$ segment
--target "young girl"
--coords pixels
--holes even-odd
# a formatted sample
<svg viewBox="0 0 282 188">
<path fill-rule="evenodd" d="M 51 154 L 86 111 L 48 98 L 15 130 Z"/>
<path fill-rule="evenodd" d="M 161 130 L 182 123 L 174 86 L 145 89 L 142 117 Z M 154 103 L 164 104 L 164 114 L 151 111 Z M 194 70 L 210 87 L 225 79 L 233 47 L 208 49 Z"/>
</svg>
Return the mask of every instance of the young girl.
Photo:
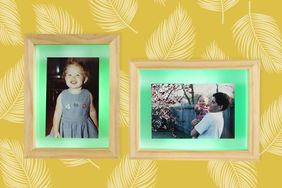
<svg viewBox="0 0 282 188">
<path fill-rule="evenodd" d="M 68 89 L 62 91 L 57 98 L 54 116 L 53 121 L 54 137 L 56 138 L 60 137 L 65 138 L 97 138 L 98 134 L 98 127 L 97 116 L 96 111 L 93 105 L 93 98 L 91 94 L 87 89 L 83 89 L 82 87 L 87 81 L 89 76 L 83 65 L 74 59 L 70 59 L 67 63 L 64 69 L 63 75 Z"/>
<path fill-rule="evenodd" d="M 208 98 L 203 96 L 200 96 L 198 99 L 197 103 L 194 107 L 194 109 L 196 113 L 196 118 L 192 120 L 192 125 L 194 126 L 200 122 L 207 113 L 209 113 L 208 100 Z"/>
</svg>

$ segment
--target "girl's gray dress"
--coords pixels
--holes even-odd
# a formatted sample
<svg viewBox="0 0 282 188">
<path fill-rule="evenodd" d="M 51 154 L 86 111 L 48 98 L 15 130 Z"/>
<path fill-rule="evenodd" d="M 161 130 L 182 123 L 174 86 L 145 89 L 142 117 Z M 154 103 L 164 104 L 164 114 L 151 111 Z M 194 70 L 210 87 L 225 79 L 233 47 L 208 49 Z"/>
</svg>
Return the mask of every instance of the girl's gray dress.
<svg viewBox="0 0 282 188">
<path fill-rule="evenodd" d="M 61 101 L 63 110 L 62 111 L 62 115 L 59 128 L 60 136 L 64 138 L 97 138 L 98 134 L 98 133 L 97 129 L 89 115 L 90 107 L 90 92 L 83 88 L 79 94 L 73 94 L 68 91 L 70 90 L 66 90 L 62 91 L 61 96 Z"/>
</svg>

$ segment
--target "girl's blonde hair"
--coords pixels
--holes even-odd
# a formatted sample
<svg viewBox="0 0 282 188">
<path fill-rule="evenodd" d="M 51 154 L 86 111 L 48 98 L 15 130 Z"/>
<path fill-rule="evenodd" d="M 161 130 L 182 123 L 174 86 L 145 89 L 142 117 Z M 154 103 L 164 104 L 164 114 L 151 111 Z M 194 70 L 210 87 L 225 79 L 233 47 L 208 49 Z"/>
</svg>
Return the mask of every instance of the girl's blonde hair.
<svg viewBox="0 0 282 188">
<path fill-rule="evenodd" d="M 197 100 L 197 102 L 201 99 L 199 98 L 203 98 L 207 104 L 209 100 L 210 99 L 206 96 L 202 95 L 200 95 Z"/>
<path fill-rule="evenodd" d="M 64 67 L 63 74 L 63 78 L 65 78 L 66 74 L 66 69 L 67 71 L 68 66 L 72 65 L 80 67 L 83 73 L 83 76 L 89 78 L 89 74 L 90 75 L 88 71 L 87 70 L 85 63 L 77 61 L 79 60 L 75 58 L 70 58 L 69 60 L 68 58 Z"/>
</svg>

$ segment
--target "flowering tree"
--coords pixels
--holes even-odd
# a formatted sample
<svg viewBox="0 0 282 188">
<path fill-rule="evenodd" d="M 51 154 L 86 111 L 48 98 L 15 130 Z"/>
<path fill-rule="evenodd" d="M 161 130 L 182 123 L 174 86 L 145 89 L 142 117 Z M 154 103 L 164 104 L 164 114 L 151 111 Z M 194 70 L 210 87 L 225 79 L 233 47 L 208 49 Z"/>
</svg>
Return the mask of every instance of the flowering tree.
<svg viewBox="0 0 282 188">
<path fill-rule="evenodd" d="M 152 127 L 153 131 L 157 131 L 160 129 L 169 130 L 173 131 L 173 126 L 175 122 L 176 119 L 171 110 L 171 107 L 175 105 L 188 102 L 190 104 L 194 101 L 194 97 L 193 84 L 153 84 L 151 85 L 152 97 Z"/>
</svg>

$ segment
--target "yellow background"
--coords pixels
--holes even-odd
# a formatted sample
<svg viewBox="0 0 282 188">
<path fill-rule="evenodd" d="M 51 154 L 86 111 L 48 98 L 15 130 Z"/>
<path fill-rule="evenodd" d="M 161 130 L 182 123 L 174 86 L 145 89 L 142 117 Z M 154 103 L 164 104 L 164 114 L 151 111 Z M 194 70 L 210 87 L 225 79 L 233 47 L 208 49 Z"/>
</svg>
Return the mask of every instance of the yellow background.
<svg viewBox="0 0 282 188">
<path fill-rule="evenodd" d="M 191 56 L 185 59 L 202 59 L 202 55 L 214 40 L 223 53 L 231 59 L 246 59 L 246 55 L 239 50 L 234 41 L 232 30 L 233 25 L 240 19 L 249 13 L 249 0 L 242 0 L 225 12 L 223 25 L 221 21 L 221 13 L 208 10 L 200 7 L 197 0 L 166 0 L 163 5 L 153 0 L 137 0 L 137 11 L 129 25 L 139 33 L 134 32 L 127 27 L 110 32 L 101 26 L 94 15 L 89 1 L 85 0 L 79 1 L 70 1 L 58 0 L 54 1 L 36 0 L 20 0 L 15 1 L 18 10 L 10 10 L 19 14 L 19 20 L 20 36 L 30 33 L 39 33 L 38 27 L 43 27 L 35 20 L 38 16 L 34 7 L 38 5 L 52 6 L 64 11 L 80 25 L 83 33 L 112 33 L 120 35 L 120 61 L 122 74 L 128 75 L 128 61 L 136 59 L 148 59 L 146 52 L 147 44 L 153 34 L 161 24 L 168 20 L 178 6 L 184 7 L 187 15 L 192 19 L 192 25 L 195 29 L 194 48 Z M 125 164 L 132 162 L 120 160 L 125 158 L 129 151 L 129 127 L 123 122 L 121 129 L 121 155 L 119 160 L 106 159 L 100 160 L 92 160 L 95 164 L 88 163 L 74 167 L 68 167 L 63 161 L 56 159 L 48 159 L 40 160 L 48 170 L 45 177 L 49 177 L 51 186 L 56 187 L 110 187 L 110 179 L 118 179 L 142 171 L 142 162 L 132 171 L 125 168 Z M 150 162 L 157 171 L 147 178 L 152 180 L 155 187 L 232 187 L 228 183 L 217 185 L 217 181 L 211 177 L 208 168 L 208 161 L 178 161 L 158 160 Z M 254 167 L 256 180 L 252 187 L 282 187 L 281 175 L 282 159 L 278 154 L 266 152 L 260 156 L 260 161 L 254 162 Z M 266 115 L 266 111 L 272 107 L 275 101 L 278 102 L 282 92 L 281 81 L 282 77 L 281 72 L 267 71 L 261 66 L 261 116 Z M 0 145 L 1 165 L 7 152 L 1 148 L 5 142 L 23 144 L 24 132 L 24 124 L 6 120 L 2 115 L 6 112 L 0 111 L 0 135 L 1 141 Z M 1 85 L 4 79 L 20 60 L 23 55 L 23 44 L 10 44 L 0 41 L 0 52 L 1 56 L 0 67 L 0 73 Z M 282 4 L 279 0 L 257 1 L 252 0 L 251 5 L 251 12 L 271 16 L 277 25 L 280 35 L 276 37 L 280 42 L 280 54 L 275 56 L 281 57 L 282 50 L 281 37 L 282 20 L 281 13 Z M 30 178 L 28 172 L 22 179 L 18 179 L 22 184 L 7 184 L 7 175 L 17 173 L 17 170 L 5 169 L 1 168 L 2 179 L 0 183 L 0 187 L 11 185 L 18 188 Z M 20 167 L 19 171 L 23 171 L 26 167 L 25 160 L 17 159 L 19 161 L 5 161 L 12 166 Z M 268 126 L 277 126 L 280 132 L 277 137 L 281 137 L 282 121 L 278 120 L 274 122 L 269 121 Z M 0 85 L 0 94 L 9 89 Z M 0 13 L 6 10 L 1 5 L 4 1 L 0 0 Z M 5 105 L 4 99 L 0 97 L 0 105 Z M 237 181 L 237 186 L 248 187 Z M 18 151 L 10 155 L 21 156 Z M 277 113 L 282 114 L 281 108 L 277 108 Z M 0 19 L 0 26 L 6 20 Z M 277 150 L 282 150 L 282 144 Z M 54 33 L 60 33 L 54 29 Z M 41 167 L 36 166 L 35 170 Z M 50 18 L 50 22 L 54 21 Z M 121 187 L 116 185 L 113 187 Z"/>
</svg>

